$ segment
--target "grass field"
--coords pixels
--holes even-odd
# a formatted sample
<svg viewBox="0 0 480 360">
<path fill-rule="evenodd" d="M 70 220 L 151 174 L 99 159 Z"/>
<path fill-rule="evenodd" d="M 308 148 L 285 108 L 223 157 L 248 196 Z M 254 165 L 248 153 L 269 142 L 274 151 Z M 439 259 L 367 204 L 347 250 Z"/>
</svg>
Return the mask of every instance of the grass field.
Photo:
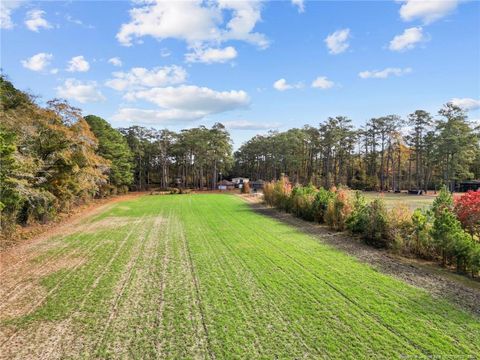
<svg viewBox="0 0 480 360">
<path fill-rule="evenodd" d="M 363 192 L 368 201 L 372 201 L 375 199 L 382 199 L 387 207 L 387 208 L 391 208 L 402 205 L 408 206 L 412 210 L 416 210 L 414 209 L 420 208 L 424 209 L 429 207 L 433 202 L 435 198 L 435 195 L 411 195 L 404 193 L 389 193 L 367 192 Z"/>
<path fill-rule="evenodd" d="M 458 309 L 446 301 L 434 299 L 425 292 L 379 272 L 289 226 L 253 212 L 243 200 L 230 194 L 146 196 L 113 205 L 106 211 L 83 222 L 68 234 L 56 236 L 34 246 L 22 261 L 2 270 L 0 358 L 214 358 L 218 359 L 251 358 L 280 359 L 325 358 L 364 359 L 424 358 L 435 355 L 457 355 L 461 358 L 473 358 L 480 353 L 480 319 Z"/>
</svg>

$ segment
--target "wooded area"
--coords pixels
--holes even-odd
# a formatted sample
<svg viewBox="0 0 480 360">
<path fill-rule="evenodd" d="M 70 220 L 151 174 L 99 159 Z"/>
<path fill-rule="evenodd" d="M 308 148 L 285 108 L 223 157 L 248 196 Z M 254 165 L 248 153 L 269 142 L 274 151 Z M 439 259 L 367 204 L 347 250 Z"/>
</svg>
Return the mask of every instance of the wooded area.
<svg viewBox="0 0 480 360">
<path fill-rule="evenodd" d="M 355 129 L 350 119 L 341 116 L 329 119 L 317 128 L 311 126 L 280 132 L 273 131 L 266 135 L 258 135 L 247 142 L 232 156 L 232 142 L 229 133 L 220 122 L 209 128 L 201 126 L 176 132 L 165 129 L 159 130 L 136 126 L 116 130 L 105 120 L 94 115 L 82 116 L 81 110 L 60 99 L 49 100 L 44 107 L 39 106 L 33 96 L 18 90 L 7 79 L 1 77 L 1 106 L 0 147 L 1 153 L 0 188 L 2 232 L 8 232 L 17 224 L 25 225 L 32 222 L 45 222 L 57 214 L 91 198 L 107 196 L 132 190 L 144 190 L 173 187 L 203 189 L 215 189 L 218 181 L 225 177 L 244 176 L 254 179 L 274 180 L 286 175 L 295 183 L 329 187 L 342 184 L 354 189 L 371 190 L 436 189 L 446 183 L 453 191 L 456 181 L 480 177 L 480 129 L 470 124 L 464 110 L 449 104 L 442 108 L 436 121 L 427 111 L 418 110 L 408 116 L 406 121 L 395 115 L 371 119 L 361 129 Z"/>
<path fill-rule="evenodd" d="M 158 130 L 135 126 L 116 130 L 104 119 L 91 115 L 82 118 L 81 110 L 71 106 L 65 101 L 56 99 L 48 101 L 45 108 L 38 105 L 33 96 L 18 90 L 5 78 L 1 76 L 0 173 L 0 202 L 2 234 L 12 232 L 17 224 L 26 225 L 32 222 L 46 222 L 60 212 L 68 212 L 71 207 L 92 198 L 108 196 L 132 190 L 145 190 L 155 187 L 166 188 L 170 186 L 198 188 L 216 188 L 216 183 L 233 164 L 231 137 L 222 124 L 215 124 L 211 129 L 201 126 L 176 133 L 168 130 Z"/>
<path fill-rule="evenodd" d="M 456 181 L 480 177 L 480 129 L 469 122 L 466 113 L 461 109 L 451 104 L 447 104 L 439 111 L 437 120 L 425 110 L 418 110 L 410 114 L 406 120 L 402 120 L 398 115 L 392 115 L 370 119 L 362 128 L 355 129 L 350 119 L 340 116 L 328 119 L 317 128 L 307 125 L 300 129 L 293 129 L 283 132 L 271 132 L 267 135 L 257 135 L 242 146 L 235 154 L 236 163 L 234 172 L 251 178 L 278 179 L 285 173 L 294 183 L 309 184 L 326 187 L 342 184 L 354 189 L 378 191 L 416 189 L 439 189 L 442 184 L 447 184 L 454 191 Z"/>
</svg>

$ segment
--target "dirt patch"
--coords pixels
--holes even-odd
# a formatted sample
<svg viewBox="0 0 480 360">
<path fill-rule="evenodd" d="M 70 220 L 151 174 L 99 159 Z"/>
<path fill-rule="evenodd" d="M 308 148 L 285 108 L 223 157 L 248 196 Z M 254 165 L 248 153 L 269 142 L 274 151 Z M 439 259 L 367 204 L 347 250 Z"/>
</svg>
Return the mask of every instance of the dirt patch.
<svg viewBox="0 0 480 360">
<path fill-rule="evenodd" d="M 72 333 L 72 329 L 68 325 L 66 320 L 62 321 L 44 322 L 33 327 L 27 327 L 22 329 L 15 333 L 15 339 L 7 346 L 3 346 L 0 351 L 0 359 L 29 359 L 64 359 L 63 352 L 58 352 L 54 353 L 50 343 L 63 339 L 66 335 L 67 330 L 69 337 L 77 336 Z M 50 341 L 45 341 L 46 337 Z"/>
<path fill-rule="evenodd" d="M 97 221 L 86 224 L 85 229 L 77 228 L 76 231 L 80 231 L 83 233 L 95 233 L 101 230 L 106 230 L 114 228 L 118 228 L 124 226 L 128 224 L 132 224 L 131 218 L 125 217 L 120 217 L 110 216 Z"/>
<path fill-rule="evenodd" d="M 20 229 L 13 239 L 6 239 L 0 235 L 0 253 L 3 262 L 4 258 L 8 258 L 8 252 L 12 247 L 16 247 L 43 239 L 59 233 L 65 228 L 77 223 L 85 218 L 102 211 L 107 207 L 115 203 L 132 199 L 146 194 L 146 192 L 137 192 L 103 199 L 96 199 L 84 205 L 77 206 L 68 213 L 59 214 L 58 218 L 45 224 L 34 224 Z"/>
<path fill-rule="evenodd" d="M 437 298 L 445 299 L 468 311 L 480 316 L 480 282 L 453 273 L 436 265 L 435 263 L 402 257 L 391 253 L 387 250 L 373 248 L 361 242 L 361 240 L 346 233 L 333 232 L 324 225 L 308 222 L 264 205 L 258 199 L 242 196 L 256 212 L 275 219 L 294 227 L 303 232 L 313 236 L 326 243 L 355 257 L 361 261 L 371 265 L 383 273 L 396 277 L 414 286 L 424 289 Z"/>
<path fill-rule="evenodd" d="M 67 256 L 59 259 L 55 262 L 51 262 L 42 267 L 42 272 L 40 273 L 34 271 L 24 274 L 25 279 L 28 279 L 28 287 L 22 288 L 17 291 L 12 291 L 4 297 L 4 294 L 0 294 L 2 301 L 0 309 L 0 321 L 19 317 L 27 314 L 35 310 L 35 306 L 32 307 L 32 304 L 40 305 L 47 293 L 45 287 L 41 285 L 41 281 L 44 277 L 54 273 L 60 270 L 71 269 L 81 266 L 87 259 L 80 257 Z"/>
<path fill-rule="evenodd" d="M 97 200 L 87 205 L 77 208 L 69 214 L 65 215 L 57 221 L 42 225 L 38 224 L 22 229 L 23 233 L 20 240 L 18 240 L 14 243 L 6 243 L 0 238 L 0 276 L 13 265 L 28 260 L 32 254 L 36 256 L 37 252 L 31 250 L 41 242 L 54 236 L 59 236 L 71 233 L 84 219 L 104 211 L 108 207 L 116 203 L 136 198 L 146 193 L 133 193 L 106 199 Z"/>
</svg>

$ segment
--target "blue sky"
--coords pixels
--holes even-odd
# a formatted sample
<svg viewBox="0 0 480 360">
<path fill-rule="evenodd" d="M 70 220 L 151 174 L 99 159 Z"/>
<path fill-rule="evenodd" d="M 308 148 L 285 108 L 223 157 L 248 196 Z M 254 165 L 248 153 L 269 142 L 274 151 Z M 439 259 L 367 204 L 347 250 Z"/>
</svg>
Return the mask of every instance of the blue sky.
<svg viewBox="0 0 480 360">
<path fill-rule="evenodd" d="M 87 113 L 102 116 L 116 126 L 142 125 L 176 130 L 202 124 L 209 126 L 216 122 L 224 122 L 231 132 L 236 147 L 254 135 L 272 129 L 282 130 L 307 124 L 316 125 L 330 116 L 342 115 L 350 117 L 356 125 L 363 125 L 368 118 L 389 114 L 407 115 L 417 109 L 424 109 L 435 113 L 446 102 L 453 101 L 469 110 L 470 117 L 476 121 L 480 118 L 480 2 L 474 1 L 441 0 L 375 1 L 299 1 L 251 2 L 229 1 L 156 2 L 150 1 L 80 1 L 58 2 L 3 1 L 1 7 L 1 68 L 18 88 L 40 95 L 42 102 L 54 97 L 64 97 Z"/>
</svg>

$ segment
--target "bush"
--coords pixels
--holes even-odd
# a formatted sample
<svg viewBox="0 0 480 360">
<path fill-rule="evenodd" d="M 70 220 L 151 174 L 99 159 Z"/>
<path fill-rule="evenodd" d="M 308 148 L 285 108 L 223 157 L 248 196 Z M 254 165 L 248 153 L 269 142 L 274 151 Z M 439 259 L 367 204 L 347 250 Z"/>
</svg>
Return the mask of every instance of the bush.
<svg viewBox="0 0 480 360">
<path fill-rule="evenodd" d="M 387 219 L 388 229 L 386 239 L 386 246 L 393 249 L 397 251 L 401 251 L 405 249 L 408 238 L 411 232 L 412 226 L 412 213 L 407 205 L 399 205 L 392 209 L 387 212 Z"/>
<path fill-rule="evenodd" d="M 313 221 L 315 216 L 314 211 L 313 203 L 314 203 L 317 190 L 313 185 L 310 185 L 305 187 L 299 186 L 294 187 L 291 193 L 290 206 L 291 207 L 290 211 L 296 216 L 309 221 Z"/>
<path fill-rule="evenodd" d="M 480 244 L 478 243 L 473 243 L 470 254 L 469 253 L 470 260 L 469 258 L 470 265 L 470 269 L 472 277 L 480 273 Z"/>
<path fill-rule="evenodd" d="M 366 243 L 378 247 L 386 247 L 389 233 L 388 216 L 384 201 L 380 199 L 376 199 L 366 206 L 366 225 L 362 233 L 362 236 Z"/>
<path fill-rule="evenodd" d="M 267 205 L 271 206 L 275 206 L 274 201 L 274 195 L 273 197 L 274 189 L 274 182 L 266 182 L 264 183 L 263 192 L 263 200 Z"/>
<path fill-rule="evenodd" d="M 449 209 L 447 210 L 452 211 L 454 206 L 454 203 L 452 195 L 446 186 L 444 185 L 441 189 L 438 196 L 435 199 L 433 203 L 431 208 L 435 216 L 441 213 L 445 209 Z"/>
<path fill-rule="evenodd" d="M 454 247 L 456 242 L 463 232 L 463 230 L 460 223 L 452 212 L 448 208 L 444 207 L 443 210 L 434 213 L 435 219 L 431 231 L 431 235 L 438 250 L 442 258 L 442 264 L 445 266 L 454 254 Z"/>
<path fill-rule="evenodd" d="M 347 221 L 347 228 L 353 233 L 364 233 L 368 224 L 367 207 L 368 205 L 365 196 L 359 191 L 355 191 L 352 204 L 352 211 Z"/>
<path fill-rule="evenodd" d="M 347 219 L 348 219 L 352 210 L 350 195 L 349 191 L 344 189 L 340 189 L 335 191 L 335 195 L 333 199 L 330 200 L 328 204 L 327 209 L 325 216 L 325 221 L 329 226 L 332 230 L 341 231 L 345 230 L 346 226 Z"/>
<path fill-rule="evenodd" d="M 407 206 L 399 206 L 389 211 L 381 198 L 368 203 L 363 195 L 359 192 L 352 192 L 344 188 L 327 190 L 323 188 L 316 189 L 313 185 L 291 187 L 289 180 L 285 177 L 278 181 L 266 183 L 264 189 L 264 200 L 267 204 L 289 212 L 298 217 L 312 221 L 325 222 L 332 229 L 339 231 L 349 229 L 352 233 L 359 234 L 366 243 L 373 246 L 391 248 L 398 251 L 407 252 L 429 259 L 434 259 L 440 254 L 444 265 L 455 262 L 457 267 L 457 271 L 470 271 L 473 277 L 480 272 L 480 243 L 475 242 L 473 237 L 463 230 L 462 225 L 453 212 L 454 205 L 452 196 L 446 187 L 442 188 L 439 195 L 435 200 L 430 210 L 426 211 L 418 209 L 412 213 Z M 469 206 L 472 202 L 476 205 L 469 197 L 467 201 L 456 203 L 455 211 L 460 211 L 460 204 Z M 469 215 L 468 211 L 462 208 L 462 214 Z M 475 206 L 472 211 L 477 211 Z"/>
<path fill-rule="evenodd" d="M 416 209 L 413 213 L 411 217 L 411 231 L 408 237 L 408 241 L 407 246 L 409 251 L 422 257 L 431 259 L 434 257 L 435 251 L 432 238 L 430 234 L 431 225 L 430 220 L 430 211 L 424 211 L 421 209 Z"/>
<path fill-rule="evenodd" d="M 474 237 L 475 236 L 480 240 L 480 190 L 474 191 L 470 191 L 465 194 L 455 201 L 455 205 L 454 210 L 463 227 Z"/>
<path fill-rule="evenodd" d="M 265 183 L 263 191 L 264 195 L 264 200 L 268 205 L 273 206 L 286 211 L 289 211 L 290 207 L 290 196 L 292 189 L 291 183 L 289 182 L 287 177 L 282 177 L 279 181 L 269 182 Z"/>
<path fill-rule="evenodd" d="M 320 223 L 325 223 L 325 215 L 327 211 L 328 205 L 330 201 L 334 199 L 335 195 L 334 193 L 321 187 L 320 187 L 317 192 L 313 201 L 312 208 L 314 220 Z"/>
<path fill-rule="evenodd" d="M 242 187 L 241 189 L 241 193 L 244 194 L 249 194 L 251 190 L 250 185 L 248 182 L 244 182 Z"/>
</svg>

